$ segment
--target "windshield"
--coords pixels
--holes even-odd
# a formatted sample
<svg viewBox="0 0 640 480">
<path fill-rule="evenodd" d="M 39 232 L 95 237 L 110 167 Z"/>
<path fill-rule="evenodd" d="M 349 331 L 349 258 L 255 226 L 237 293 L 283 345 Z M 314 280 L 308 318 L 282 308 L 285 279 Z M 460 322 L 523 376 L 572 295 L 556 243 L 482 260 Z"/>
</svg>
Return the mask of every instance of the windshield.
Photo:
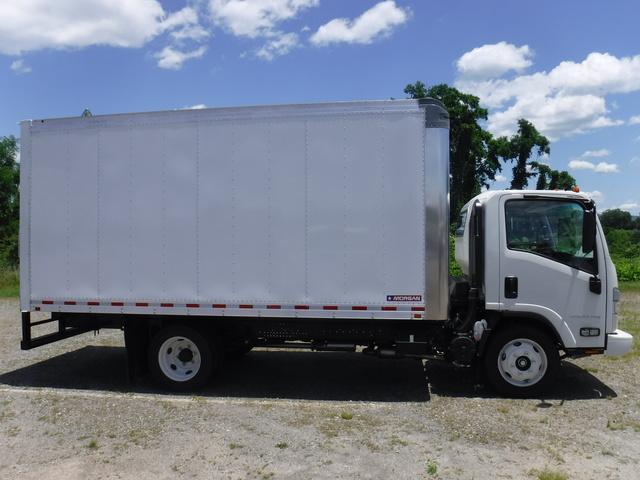
<svg viewBox="0 0 640 480">
<path fill-rule="evenodd" d="M 582 239 L 584 208 L 579 202 L 560 200 L 523 199 L 507 201 L 505 208 L 507 244 L 508 249 L 524 251 L 543 256 L 582 270 L 594 273 L 594 252 L 584 253 L 582 247 Z"/>
</svg>

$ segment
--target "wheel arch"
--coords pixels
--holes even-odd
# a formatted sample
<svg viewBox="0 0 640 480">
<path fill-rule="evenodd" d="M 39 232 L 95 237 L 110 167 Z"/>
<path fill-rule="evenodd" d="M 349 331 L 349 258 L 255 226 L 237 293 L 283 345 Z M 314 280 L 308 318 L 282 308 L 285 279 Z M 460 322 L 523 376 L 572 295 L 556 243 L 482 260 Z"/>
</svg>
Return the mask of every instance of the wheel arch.
<svg viewBox="0 0 640 480">
<path fill-rule="evenodd" d="M 556 344 L 559 349 L 565 349 L 566 347 L 562 336 L 552 321 L 541 315 L 533 313 L 524 313 L 510 312 L 507 314 L 501 315 L 495 330 L 499 330 L 507 328 L 513 325 L 527 325 L 545 332 Z"/>
</svg>

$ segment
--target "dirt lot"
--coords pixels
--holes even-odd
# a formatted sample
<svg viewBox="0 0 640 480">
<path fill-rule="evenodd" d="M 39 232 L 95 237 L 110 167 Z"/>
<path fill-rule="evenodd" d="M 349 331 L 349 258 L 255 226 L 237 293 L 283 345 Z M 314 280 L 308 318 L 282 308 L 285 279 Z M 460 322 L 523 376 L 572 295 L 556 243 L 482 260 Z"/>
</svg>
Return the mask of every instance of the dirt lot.
<svg viewBox="0 0 640 480">
<path fill-rule="evenodd" d="M 16 299 L 1 299 L 0 308 L 0 477 L 13 479 L 218 478 L 241 479 L 314 478 L 481 479 L 491 478 L 556 479 L 637 479 L 640 459 L 640 382 L 637 377 L 640 349 L 620 360 L 599 357 L 563 362 L 561 378 L 549 399 L 503 400 L 477 384 L 473 372 L 436 363 L 413 360 L 381 360 L 357 354 L 255 351 L 236 363 L 228 364 L 216 383 L 196 397 L 160 394 L 144 379 L 134 385 L 127 384 L 121 332 L 88 334 L 27 352 L 19 351 L 19 309 Z M 626 293 L 624 300 L 624 328 L 640 331 L 640 293 Z"/>
</svg>

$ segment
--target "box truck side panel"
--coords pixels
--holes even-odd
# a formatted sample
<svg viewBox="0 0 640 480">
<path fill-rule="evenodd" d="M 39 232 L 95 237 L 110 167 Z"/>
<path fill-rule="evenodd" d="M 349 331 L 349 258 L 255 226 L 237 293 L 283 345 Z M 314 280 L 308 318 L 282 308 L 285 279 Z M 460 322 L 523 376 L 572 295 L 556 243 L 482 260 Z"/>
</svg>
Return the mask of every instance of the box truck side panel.
<svg viewBox="0 0 640 480">
<path fill-rule="evenodd" d="M 335 317 L 412 318 L 411 307 L 427 304 L 427 318 L 446 318 L 446 278 L 446 251 L 439 252 L 446 227 L 446 155 L 439 133 L 432 135 L 425 126 L 425 108 L 416 101 L 398 101 L 168 112 L 26 122 L 22 127 L 30 138 L 23 170 L 31 184 L 22 190 L 28 197 L 27 214 L 23 216 L 24 245 L 31 257 L 31 269 L 22 269 L 31 289 L 22 309 L 38 306 L 41 310 L 220 315 L 289 315 L 297 304 L 322 311 L 324 306 L 339 306 Z M 382 306 L 396 306 L 395 313 L 384 312 Z M 281 306 L 280 312 L 268 311 L 272 304 Z M 428 315 L 431 301 L 436 316 Z"/>
</svg>

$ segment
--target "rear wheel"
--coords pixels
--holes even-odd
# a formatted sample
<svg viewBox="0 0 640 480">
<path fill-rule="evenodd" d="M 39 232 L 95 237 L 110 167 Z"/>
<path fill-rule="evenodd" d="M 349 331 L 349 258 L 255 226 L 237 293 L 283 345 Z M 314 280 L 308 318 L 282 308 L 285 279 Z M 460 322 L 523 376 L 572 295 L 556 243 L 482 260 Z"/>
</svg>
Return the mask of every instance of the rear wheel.
<svg viewBox="0 0 640 480">
<path fill-rule="evenodd" d="M 173 390 L 184 391 L 197 389 L 205 385 L 218 365 L 217 353 L 214 347 L 202 334 L 192 327 L 177 325 L 164 328 L 158 332 L 151 342 L 149 349 L 149 366 L 154 377 L 160 385 Z"/>
<path fill-rule="evenodd" d="M 484 366 L 488 382 L 499 392 L 508 396 L 533 396 L 541 393 L 548 389 L 559 369 L 559 356 L 557 347 L 549 336 L 545 332 L 530 326 L 513 326 L 496 332 L 491 339 L 484 357 Z"/>
</svg>

